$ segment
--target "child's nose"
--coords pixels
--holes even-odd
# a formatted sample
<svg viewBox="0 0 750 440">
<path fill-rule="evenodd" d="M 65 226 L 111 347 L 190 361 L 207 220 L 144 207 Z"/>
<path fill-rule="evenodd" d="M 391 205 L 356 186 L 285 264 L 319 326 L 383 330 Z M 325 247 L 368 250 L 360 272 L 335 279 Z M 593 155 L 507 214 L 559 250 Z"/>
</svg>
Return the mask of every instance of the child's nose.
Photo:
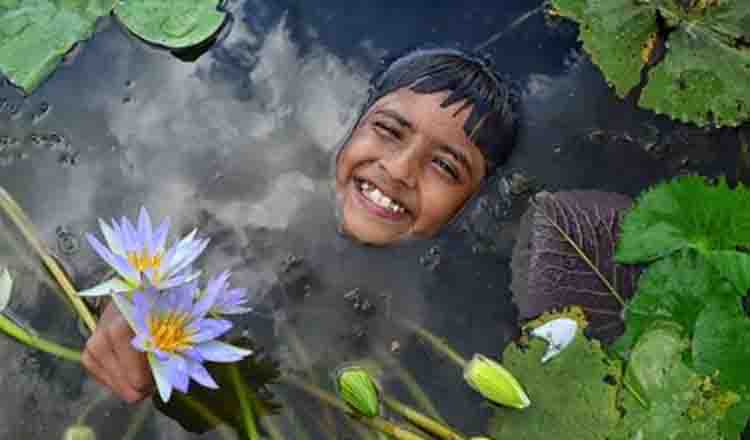
<svg viewBox="0 0 750 440">
<path fill-rule="evenodd" d="M 412 188 L 416 185 L 420 159 L 416 148 L 409 147 L 393 151 L 381 160 L 382 165 L 392 179 L 398 181 L 407 187 Z"/>
</svg>

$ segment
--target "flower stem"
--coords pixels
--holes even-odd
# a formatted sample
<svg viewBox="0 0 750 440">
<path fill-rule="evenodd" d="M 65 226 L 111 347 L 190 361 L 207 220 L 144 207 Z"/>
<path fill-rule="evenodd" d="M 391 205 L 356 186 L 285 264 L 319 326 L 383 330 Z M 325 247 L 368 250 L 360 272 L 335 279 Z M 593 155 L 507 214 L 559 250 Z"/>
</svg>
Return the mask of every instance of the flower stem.
<svg viewBox="0 0 750 440">
<path fill-rule="evenodd" d="M 252 406 L 252 402 L 248 398 L 248 390 L 246 385 L 244 384 L 238 368 L 235 364 L 230 364 L 228 368 L 231 380 L 235 389 L 240 405 L 243 423 L 249 440 L 260 440 L 260 435 L 256 423 L 255 417 Z"/>
<path fill-rule="evenodd" d="M 415 323 L 407 320 L 400 320 L 400 323 L 408 329 L 416 333 L 420 337 L 429 343 L 437 351 L 443 354 L 458 366 L 463 369 L 469 362 L 464 358 L 442 339 Z"/>
<path fill-rule="evenodd" d="M 208 408 L 203 404 L 187 395 L 179 393 L 176 393 L 171 397 L 176 399 L 181 400 L 191 409 L 210 424 L 214 426 L 217 426 L 220 431 L 221 436 L 226 440 L 233 440 L 234 436 L 230 432 L 224 425 L 225 422 L 217 416 Z"/>
<path fill-rule="evenodd" d="M 381 396 L 383 403 L 390 409 L 403 417 L 411 423 L 429 433 L 446 440 L 465 440 L 466 437 L 458 433 L 448 426 L 425 416 L 412 408 L 392 398 L 385 396 Z"/>
<path fill-rule="evenodd" d="M 397 440 L 426 440 L 425 438 L 413 432 L 380 417 L 375 417 L 369 418 L 360 416 L 354 413 L 346 404 L 342 402 L 334 395 L 318 387 L 292 375 L 286 375 L 281 376 L 281 382 L 287 384 L 303 391 L 309 394 L 323 402 L 343 412 L 355 420 L 371 428 L 394 437 Z"/>
<path fill-rule="evenodd" d="M 133 417 L 130 423 L 126 432 L 122 438 L 122 440 L 133 440 L 138 434 L 141 430 L 152 408 L 150 402 L 141 405 L 137 412 Z"/>
<path fill-rule="evenodd" d="M 438 410 L 410 372 L 405 368 L 401 364 L 397 359 L 385 350 L 379 350 L 378 355 L 387 366 L 388 368 L 393 370 L 417 404 L 428 416 L 444 424 L 445 422 Z"/>
<path fill-rule="evenodd" d="M 48 353 L 70 361 L 81 362 L 81 352 L 58 344 L 32 334 L 19 326 L 14 322 L 4 315 L 0 313 L 0 330 L 28 346 Z"/>
<path fill-rule="evenodd" d="M 37 254 L 57 282 L 80 317 L 91 332 L 93 332 L 96 326 L 96 322 L 93 316 L 88 309 L 83 301 L 78 295 L 73 285 L 55 260 L 45 251 L 43 243 L 39 240 L 33 225 L 22 209 L 10 195 L 0 186 L 0 206 L 15 225 Z"/>
</svg>

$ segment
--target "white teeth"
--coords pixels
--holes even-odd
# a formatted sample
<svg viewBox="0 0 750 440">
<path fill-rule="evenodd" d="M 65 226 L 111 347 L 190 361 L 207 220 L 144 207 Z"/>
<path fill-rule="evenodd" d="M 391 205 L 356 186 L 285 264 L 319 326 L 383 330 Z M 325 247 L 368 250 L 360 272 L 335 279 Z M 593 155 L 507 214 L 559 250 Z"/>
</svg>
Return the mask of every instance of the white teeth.
<svg viewBox="0 0 750 440">
<path fill-rule="evenodd" d="M 402 213 L 406 210 L 396 202 L 384 194 L 376 187 L 368 182 L 363 181 L 360 185 L 362 192 L 367 198 L 381 207 L 389 210 L 395 213 Z"/>
</svg>

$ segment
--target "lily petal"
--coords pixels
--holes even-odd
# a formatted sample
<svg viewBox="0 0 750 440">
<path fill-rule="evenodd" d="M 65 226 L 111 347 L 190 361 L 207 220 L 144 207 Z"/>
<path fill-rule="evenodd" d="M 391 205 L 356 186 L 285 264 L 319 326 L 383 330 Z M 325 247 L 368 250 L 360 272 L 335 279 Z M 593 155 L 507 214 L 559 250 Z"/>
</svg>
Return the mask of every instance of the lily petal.
<svg viewBox="0 0 750 440">
<path fill-rule="evenodd" d="M 219 362 L 234 362 L 240 360 L 253 353 L 252 350 L 243 349 L 218 341 L 213 340 L 203 343 L 197 345 L 196 348 L 204 359 L 208 361 Z"/>
<path fill-rule="evenodd" d="M 189 375 L 193 379 L 200 384 L 208 388 L 217 389 L 218 385 L 211 376 L 210 374 L 202 364 L 198 362 L 188 360 L 187 362 Z"/>
<path fill-rule="evenodd" d="M 148 353 L 147 358 L 152 371 L 159 394 L 163 402 L 168 402 L 171 396 L 172 388 L 171 382 L 169 380 L 166 366 L 156 358 L 155 354 L 151 353 Z"/>
<path fill-rule="evenodd" d="M 120 278 L 112 278 L 88 289 L 78 292 L 78 296 L 97 296 L 110 295 L 115 293 L 128 292 L 133 288 L 126 282 Z"/>
</svg>

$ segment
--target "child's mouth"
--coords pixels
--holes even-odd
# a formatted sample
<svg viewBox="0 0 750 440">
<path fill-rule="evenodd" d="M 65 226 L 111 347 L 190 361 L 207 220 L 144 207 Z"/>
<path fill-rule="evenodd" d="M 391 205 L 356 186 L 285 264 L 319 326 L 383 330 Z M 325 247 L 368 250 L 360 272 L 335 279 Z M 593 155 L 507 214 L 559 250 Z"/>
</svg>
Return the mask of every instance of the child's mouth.
<svg viewBox="0 0 750 440">
<path fill-rule="evenodd" d="M 367 209 L 380 217 L 384 217 L 391 220 L 401 220 L 410 215 L 409 210 L 404 207 L 400 202 L 388 196 L 372 182 L 362 178 L 356 177 L 353 180 L 356 189 Z"/>
</svg>

